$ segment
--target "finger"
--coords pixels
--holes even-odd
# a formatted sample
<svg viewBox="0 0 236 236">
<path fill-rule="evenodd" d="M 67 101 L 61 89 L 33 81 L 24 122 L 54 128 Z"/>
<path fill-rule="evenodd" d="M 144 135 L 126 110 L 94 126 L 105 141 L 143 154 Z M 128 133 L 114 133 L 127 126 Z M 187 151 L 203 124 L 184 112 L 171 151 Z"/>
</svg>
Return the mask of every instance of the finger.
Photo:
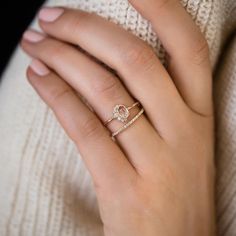
<svg viewBox="0 0 236 236">
<path fill-rule="evenodd" d="M 117 183 L 124 183 L 124 180 L 128 181 L 135 173 L 134 169 L 127 160 L 118 146 L 110 138 L 107 131 L 96 116 L 82 102 L 75 93 L 73 89 L 63 80 L 54 73 L 49 71 L 47 67 L 38 60 L 34 60 L 27 71 L 27 76 L 31 84 L 36 90 L 40 96 L 49 106 L 54 112 L 58 120 L 69 136 L 75 143 L 80 151 L 82 157 L 93 178 L 96 187 L 103 186 L 109 187 L 113 186 L 117 186 Z"/>
<path fill-rule="evenodd" d="M 65 9 L 63 14 L 52 22 L 52 17 L 49 23 L 45 21 L 50 17 L 61 9 L 47 8 L 40 13 L 40 24 L 43 30 L 48 34 L 59 39 L 75 44 L 79 44 L 84 49 L 117 71 L 126 86 L 133 96 L 139 100 L 145 108 L 146 114 L 162 137 L 166 138 L 170 135 L 177 134 L 172 131 L 178 129 L 186 121 L 174 118 L 180 113 L 186 113 L 186 107 L 175 86 L 171 80 L 167 72 L 158 59 L 151 48 L 147 46 L 144 42 L 135 36 L 116 25 L 94 14 L 91 14 L 77 10 Z"/>
<path fill-rule="evenodd" d="M 51 68 L 55 71 L 82 95 L 89 103 L 103 122 L 109 119 L 112 115 L 113 107 L 117 104 L 123 104 L 130 107 L 136 101 L 130 95 L 121 83 L 121 82 L 105 69 L 92 60 L 87 56 L 69 45 L 50 38 L 43 38 L 45 39 L 37 43 L 33 43 L 23 39 L 22 46 L 25 51 L 35 58 L 38 58 L 46 63 Z M 162 141 L 156 131 L 145 116 L 141 115 L 135 122 L 116 137 L 122 149 L 136 169 L 140 170 L 148 166 L 152 165 L 151 154 L 149 158 L 143 158 L 144 154 L 146 156 L 149 151 L 153 150 L 153 147 L 159 148 Z M 115 132 L 123 126 L 120 121 L 115 120 L 110 122 L 108 127 L 113 132 Z M 130 115 L 129 120 L 135 117 L 135 115 L 139 113 L 140 108 L 136 106 L 130 110 Z M 30 34 L 34 33 L 31 30 Z"/>
<path fill-rule="evenodd" d="M 200 30 L 195 24 L 194 22 L 178 0 L 149 0 L 145 1 L 137 0 L 130 0 L 134 7 L 148 19 L 150 20 L 161 41 L 168 53 L 169 59 L 168 68 L 181 94 L 189 106 L 195 111 L 204 115 L 212 115 L 212 79 L 208 45 L 206 40 Z"/>
</svg>

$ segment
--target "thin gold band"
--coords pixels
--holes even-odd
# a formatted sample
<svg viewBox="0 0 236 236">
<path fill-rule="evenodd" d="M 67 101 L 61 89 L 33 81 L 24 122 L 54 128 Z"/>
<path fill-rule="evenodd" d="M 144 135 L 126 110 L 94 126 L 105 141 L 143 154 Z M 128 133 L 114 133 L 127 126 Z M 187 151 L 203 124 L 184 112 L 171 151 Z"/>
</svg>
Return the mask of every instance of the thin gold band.
<svg viewBox="0 0 236 236">
<path fill-rule="evenodd" d="M 114 141 L 114 137 L 126 129 L 130 126 L 144 113 L 144 109 L 142 108 L 136 116 L 134 117 L 122 127 L 113 133 L 112 134 L 111 136 Z"/>
</svg>

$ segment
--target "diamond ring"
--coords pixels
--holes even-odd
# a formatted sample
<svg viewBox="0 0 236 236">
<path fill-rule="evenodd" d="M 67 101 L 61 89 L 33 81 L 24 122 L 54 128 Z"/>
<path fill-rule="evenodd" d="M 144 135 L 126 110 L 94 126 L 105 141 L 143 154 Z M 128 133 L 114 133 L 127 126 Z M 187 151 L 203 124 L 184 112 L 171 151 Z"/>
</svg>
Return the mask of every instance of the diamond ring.
<svg viewBox="0 0 236 236">
<path fill-rule="evenodd" d="M 140 106 L 140 104 L 139 102 L 135 102 L 132 106 L 127 107 L 124 105 L 115 105 L 115 107 L 113 109 L 113 114 L 111 118 L 109 118 L 104 124 L 106 127 L 108 123 L 115 119 L 119 120 L 120 121 L 125 124 L 111 135 L 112 138 L 115 142 L 115 136 L 122 132 L 123 131 L 131 125 L 144 113 L 144 109 L 142 108 L 132 119 L 128 121 L 128 116 L 129 118 L 130 114 L 129 110 L 136 106 Z"/>
<path fill-rule="evenodd" d="M 122 122 L 123 123 L 127 121 L 127 120 L 130 115 L 130 114 L 129 110 L 138 105 L 140 105 L 140 103 L 139 102 L 135 102 L 132 106 L 128 107 L 127 107 L 124 105 L 115 105 L 115 107 L 113 109 L 113 113 L 112 117 L 107 120 L 104 124 L 105 126 L 113 120 L 116 119 Z"/>
</svg>

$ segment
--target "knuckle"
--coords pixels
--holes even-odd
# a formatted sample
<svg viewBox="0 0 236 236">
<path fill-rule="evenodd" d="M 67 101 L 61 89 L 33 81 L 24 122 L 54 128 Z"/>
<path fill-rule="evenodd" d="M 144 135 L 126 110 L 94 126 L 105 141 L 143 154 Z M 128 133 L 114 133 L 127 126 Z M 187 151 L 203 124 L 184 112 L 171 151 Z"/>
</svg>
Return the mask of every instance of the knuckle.
<svg viewBox="0 0 236 236">
<path fill-rule="evenodd" d="M 67 45 L 61 42 L 56 42 L 53 40 L 52 42 L 51 40 L 48 46 L 50 49 L 50 54 L 51 60 L 55 61 L 62 57 L 67 51 Z"/>
<path fill-rule="evenodd" d="M 73 32 L 79 30 L 77 29 L 81 28 L 82 24 L 82 19 L 84 18 L 81 14 L 80 17 L 78 15 L 74 14 L 73 14 L 70 19 L 70 21 L 66 21 L 65 25 L 64 26 L 65 31 L 68 31 L 69 30 Z"/>
<path fill-rule="evenodd" d="M 71 14 L 70 19 L 69 21 L 65 21 L 64 28 L 65 32 L 67 32 L 69 31 L 70 33 L 73 32 L 75 33 L 84 29 L 88 29 L 87 28 L 86 24 L 87 25 L 89 24 L 92 17 L 95 16 L 95 13 L 91 12 L 92 13 L 88 12 L 80 11 L 79 13 L 76 11 L 74 11 L 74 14 Z"/>
<path fill-rule="evenodd" d="M 80 130 L 81 132 L 82 137 L 86 140 L 101 138 L 103 134 L 102 126 L 100 124 L 98 119 L 94 116 L 91 116 L 82 122 Z"/>
<path fill-rule="evenodd" d="M 99 81 L 98 80 L 96 84 L 94 87 L 94 91 L 96 95 L 104 97 L 106 99 L 118 100 L 122 95 L 122 84 L 112 75 L 108 75 L 101 77 Z"/>
<path fill-rule="evenodd" d="M 71 89 L 68 85 L 68 87 L 61 89 L 57 90 L 59 89 L 51 90 L 50 92 L 50 96 L 49 100 L 50 104 L 54 107 L 59 103 L 60 105 L 61 101 L 62 100 L 66 98 L 64 97 L 71 95 L 73 93 L 72 88 Z"/>
<path fill-rule="evenodd" d="M 150 69 L 155 63 L 156 61 L 156 56 L 154 52 L 149 46 L 145 45 L 142 43 L 137 43 L 130 46 L 126 49 L 124 53 L 122 53 L 121 59 L 125 65 L 133 66 L 137 68 L 141 67 L 140 66 L 146 70 Z"/>
</svg>

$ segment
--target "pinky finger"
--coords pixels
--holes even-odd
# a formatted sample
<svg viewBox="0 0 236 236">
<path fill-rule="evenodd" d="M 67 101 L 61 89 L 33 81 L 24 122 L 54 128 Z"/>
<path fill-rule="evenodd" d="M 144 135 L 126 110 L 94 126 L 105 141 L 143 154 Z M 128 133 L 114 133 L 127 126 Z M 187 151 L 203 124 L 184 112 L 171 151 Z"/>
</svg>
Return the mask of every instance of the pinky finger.
<svg viewBox="0 0 236 236">
<path fill-rule="evenodd" d="M 130 180 L 137 174 L 117 144 L 113 142 L 105 128 L 97 117 L 79 98 L 73 89 L 66 82 L 53 72 L 48 69 L 40 60 L 33 60 L 27 71 L 27 76 L 30 83 L 35 89 L 40 96 L 53 111 L 62 126 L 70 138 L 75 142 L 88 169 L 92 176 L 95 187 L 99 187 L 99 189 L 107 189 L 120 184 L 118 183 L 126 183 L 128 179 Z"/>
</svg>

